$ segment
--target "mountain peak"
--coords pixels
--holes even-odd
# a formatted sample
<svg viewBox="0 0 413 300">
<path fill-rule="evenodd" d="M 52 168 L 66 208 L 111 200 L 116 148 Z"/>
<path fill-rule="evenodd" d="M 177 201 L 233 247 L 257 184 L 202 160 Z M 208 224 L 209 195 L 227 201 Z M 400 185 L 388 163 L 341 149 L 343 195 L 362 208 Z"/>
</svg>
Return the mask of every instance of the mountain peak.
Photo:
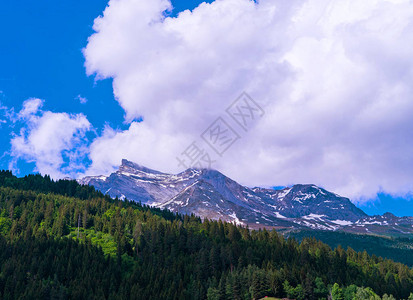
<svg viewBox="0 0 413 300">
<path fill-rule="evenodd" d="M 159 174 L 163 174 L 163 173 L 146 167 L 130 161 L 126 159 L 122 159 L 121 164 L 120 168 L 119 166 L 119 171 L 130 171 L 130 169 L 137 171 L 140 171 L 146 173 Z"/>
<path fill-rule="evenodd" d="M 226 176 L 224 175 L 220 172 L 214 169 L 201 169 L 201 174 L 205 176 L 212 177 L 217 177 Z"/>
<path fill-rule="evenodd" d="M 383 214 L 383 217 L 390 218 L 395 218 L 397 217 L 393 214 L 389 212 L 387 212 Z"/>
</svg>

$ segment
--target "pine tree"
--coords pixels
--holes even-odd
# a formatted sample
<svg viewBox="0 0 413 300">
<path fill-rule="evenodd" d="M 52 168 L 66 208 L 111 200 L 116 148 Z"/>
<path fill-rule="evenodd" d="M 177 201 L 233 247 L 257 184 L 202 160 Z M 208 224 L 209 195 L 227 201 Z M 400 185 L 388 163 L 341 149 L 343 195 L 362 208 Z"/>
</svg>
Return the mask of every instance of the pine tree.
<svg viewBox="0 0 413 300">
<path fill-rule="evenodd" d="M 338 284 L 339 283 L 335 283 L 332 288 L 331 293 L 332 300 L 342 300 L 344 299 L 342 290 Z"/>
</svg>

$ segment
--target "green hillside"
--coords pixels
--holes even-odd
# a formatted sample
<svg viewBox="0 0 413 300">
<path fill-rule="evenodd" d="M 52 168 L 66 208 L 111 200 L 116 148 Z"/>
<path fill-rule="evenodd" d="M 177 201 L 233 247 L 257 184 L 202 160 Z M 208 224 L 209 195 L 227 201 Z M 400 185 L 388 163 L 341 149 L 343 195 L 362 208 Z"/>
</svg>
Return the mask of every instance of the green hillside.
<svg viewBox="0 0 413 300">
<path fill-rule="evenodd" d="M 79 186 L 75 181 L 54 181 L 47 177 L 33 175 L 23 178 L 16 178 L 8 171 L 0 171 L 0 299 L 259 299 L 266 296 L 280 298 L 286 297 L 298 299 L 326 299 L 331 292 L 333 299 L 378 299 L 376 295 L 392 294 L 398 299 L 407 299 L 413 289 L 413 270 L 400 263 L 339 247 L 333 250 L 327 245 L 313 238 L 304 238 L 300 244 L 295 239 L 286 239 L 275 231 L 254 231 L 227 223 L 206 220 L 202 222 L 196 216 L 183 216 L 125 201 L 113 200 L 90 187 Z"/>
<path fill-rule="evenodd" d="M 396 238 L 384 237 L 362 234 L 353 234 L 341 232 L 302 230 L 304 231 L 291 232 L 287 235 L 300 241 L 304 238 L 313 237 L 327 244 L 334 249 L 340 245 L 344 248 L 350 247 L 357 251 L 367 251 L 369 254 L 388 258 L 405 264 L 409 266 L 413 266 L 413 239 L 403 238 Z"/>
</svg>

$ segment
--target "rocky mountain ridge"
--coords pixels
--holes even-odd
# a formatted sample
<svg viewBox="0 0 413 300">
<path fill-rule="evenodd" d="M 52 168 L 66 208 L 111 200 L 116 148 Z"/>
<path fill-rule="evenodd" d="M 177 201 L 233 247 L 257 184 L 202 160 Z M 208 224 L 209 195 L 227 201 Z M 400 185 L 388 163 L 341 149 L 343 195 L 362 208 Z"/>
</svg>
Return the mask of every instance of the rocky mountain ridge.
<svg viewBox="0 0 413 300">
<path fill-rule="evenodd" d="M 121 199 L 126 198 L 130 200 L 184 214 L 194 214 L 203 218 L 220 219 L 253 228 L 267 227 L 285 230 L 308 228 L 322 230 L 340 230 L 349 232 L 401 236 L 413 234 L 413 218 L 400 218 L 390 214 L 386 214 L 382 216 L 369 216 L 356 206 L 348 199 L 311 184 L 299 184 L 279 190 L 258 187 L 250 188 L 239 184 L 216 170 L 200 169 L 189 169 L 177 174 L 169 174 L 150 169 L 126 160 L 122 160 L 122 164 L 117 171 L 107 176 L 91 176 L 80 179 L 79 183 L 92 185 L 102 192 Z"/>
</svg>

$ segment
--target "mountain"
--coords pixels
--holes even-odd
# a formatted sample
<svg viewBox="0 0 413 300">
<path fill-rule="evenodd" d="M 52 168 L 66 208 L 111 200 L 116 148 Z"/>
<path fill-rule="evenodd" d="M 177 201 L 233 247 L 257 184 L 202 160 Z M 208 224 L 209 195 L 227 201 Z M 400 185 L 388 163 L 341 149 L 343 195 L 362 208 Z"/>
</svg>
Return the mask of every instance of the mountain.
<svg viewBox="0 0 413 300">
<path fill-rule="evenodd" d="M 282 230 L 298 229 L 339 230 L 348 232 L 378 234 L 401 236 L 411 234 L 413 230 L 413 218 L 399 218 L 388 213 L 382 216 L 369 216 L 356 206 L 347 198 L 343 197 L 312 184 L 299 184 L 279 190 L 258 187 L 250 188 L 239 184 L 216 170 L 202 169 L 188 169 L 178 174 L 169 174 L 150 169 L 124 159 L 118 170 L 108 176 L 89 176 L 77 181 L 82 184 L 91 185 L 114 198 L 127 199 L 160 208 L 165 208 L 177 213 L 188 214 L 194 214 L 203 218 L 233 222 L 240 225 L 247 225 L 252 228 L 270 227 Z"/>
<path fill-rule="evenodd" d="M 362 218 L 354 223 L 344 227 L 343 231 L 355 233 L 359 233 L 381 235 L 385 235 L 397 237 L 403 237 L 405 236 L 411 238 L 413 233 L 413 217 L 398 217 L 390 213 L 386 213 L 382 215 L 369 216 Z"/>
</svg>

